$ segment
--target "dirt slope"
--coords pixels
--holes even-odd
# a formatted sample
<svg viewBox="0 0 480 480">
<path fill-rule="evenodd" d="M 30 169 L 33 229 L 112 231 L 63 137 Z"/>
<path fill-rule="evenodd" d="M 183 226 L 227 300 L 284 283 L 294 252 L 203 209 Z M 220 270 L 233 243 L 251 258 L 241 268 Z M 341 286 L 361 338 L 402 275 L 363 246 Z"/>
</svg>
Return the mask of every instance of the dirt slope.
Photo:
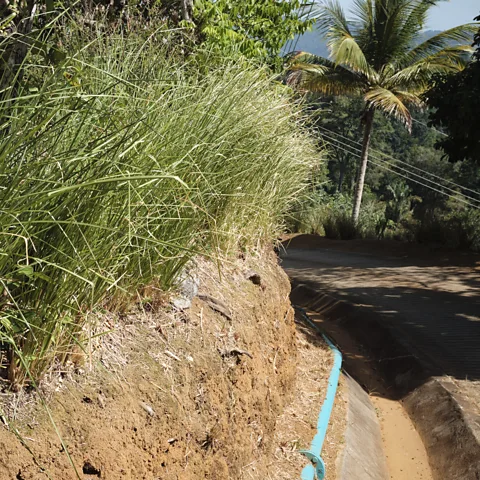
<svg viewBox="0 0 480 480">
<path fill-rule="evenodd" d="M 0 437 L 0 479 L 33 480 L 51 478 L 56 480 L 83 479 L 168 480 L 213 479 L 221 480 L 243 478 L 246 467 L 256 461 L 258 475 L 266 471 L 271 452 L 276 420 L 291 397 L 296 367 L 295 326 L 288 296 L 291 286 L 272 253 L 231 263 L 223 262 L 221 276 L 216 265 L 199 259 L 196 269 L 200 282 L 200 294 L 208 296 L 193 299 L 192 308 L 183 313 L 174 313 L 162 294 L 153 290 L 128 314 L 105 313 L 101 318 L 102 328 L 85 332 L 93 338 L 87 354 L 72 357 L 72 366 L 62 374 L 54 372 L 42 388 L 59 434 L 55 430 L 37 396 L 23 393 L 14 398 L 7 396 L 5 406 L 9 401 L 10 426 L 4 428 Z M 258 274 L 253 281 L 248 279 L 252 270 Z"/>
</svg>

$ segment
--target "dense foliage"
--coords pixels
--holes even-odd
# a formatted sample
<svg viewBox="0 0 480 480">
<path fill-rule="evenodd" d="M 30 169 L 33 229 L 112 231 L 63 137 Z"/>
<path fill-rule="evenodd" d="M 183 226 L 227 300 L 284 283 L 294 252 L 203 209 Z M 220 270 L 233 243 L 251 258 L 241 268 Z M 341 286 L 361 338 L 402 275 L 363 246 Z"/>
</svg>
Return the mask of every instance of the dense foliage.
<svg viewBox="0 0 480 480">
<path fill-rule="evenodd" d="M 278 56 L 282 48 L 288 40 L 293 39 L 295 35 L 304 33 L 312 24 L 312 20 L 301 16 L 306 7 L 305 1 L 297 0 L 282 1 L 260 0 L 239 1 L 235 0 L 199 0 L 194 3 L 194 20 L 198 25 L 198 30 L 208 44 L 222 50 L 226 53 L 238 53 L 271 63 L 279 62 Z"/>
<path fill-rule="evenodd" d="M 462 70 L 468 61 L 464 53 L 469 51 L 471 39 L 478 26 L 471 24 L 459 26 L 440 33 L 422 43 L 417 42 L 424 28 L 429 10 L 441 1 L 437 0 L 358 0 L 354 3 L 352 20 L 347 18 L 339 0 L 328 0 L 321 6 L 318 23 L 320 30 L 327 38 L 330 58 L 324 58 L 303 52 L 294 56 L 290 81 L 305 90 L 330 95 L 345 95 L 362 96 L 364 103 L 364 110 L 361 119 L 364 129 L 361 166 L 359 172 L 353 211 L 353 223 L 358 222 L 363 192 L 374 113 L 378 111 L 398 119 L 411 129 L 412 119 L 410 107 L 423 107 L 422 94 L 429 89 L 433 76 L 440 73 L 454 73 Z"/>
<path fill-rule="evenodd" d="M 453 163 L 446 160 L 443 153 L 435 147 L 442 134 L 428 126 L 430 111 L 414 111 L 411 135 L 407 132 L 400 122 L 383 116 L 377 116 L 371 142 L 370 168 L 367 173 L 365 197 L 357 228 L 353 228 L 350 215 L 361 150 L 358 121 L 363 109 L 361 99 L 344 97 L 309 97 L 313 126 L 317 133 L 320 144 L 327 150 L 328 168 L 326 174 L 319 174 L 304 197 L 298 200 L 291 213 L 290 226 L 292 230 L 325 235 L 331 238 L 348 239 L 356 237 L 389 238 L 480 250 L 480 166 L 469 160 Z"/>
<path fill-rule="evenodd" d="M 431 122 L 439 128 L 444 128 L 448 133 L 448 137 L 440 140 L 439 145 L 446 153 L 452 162 L 468 159 L 480 163 L 480 29 L 475 38 L 474 44 L 477 49 L 473 60 L 464 71 L 452 76 L 444 76 L 437 78 L 435 87 L 428 92 L 428 102 L 434 109 Z M 479 22 L 480 17 L 476 17 Z"/>
</svg>

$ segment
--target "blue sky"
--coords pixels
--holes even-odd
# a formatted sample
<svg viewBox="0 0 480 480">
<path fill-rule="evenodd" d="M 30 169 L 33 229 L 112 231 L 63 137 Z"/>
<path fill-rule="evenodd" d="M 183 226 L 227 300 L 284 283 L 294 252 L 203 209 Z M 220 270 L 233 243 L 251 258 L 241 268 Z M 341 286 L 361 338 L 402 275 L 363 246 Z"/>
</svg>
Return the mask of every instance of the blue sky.
<svg viewBox="0 0 480 480">
<path fill-rule="evenodd" d="M 472 22 L 474 17 L 480 15 L 480 0 L 447 0 L 439 3 L 436 7 L 432 7 L 429 21 L 425 29 L 443 30 L 465 23 Z M 353 3 L 353 0 L 340 0 L 341 3 L 347 11 Z"/>
</svg>

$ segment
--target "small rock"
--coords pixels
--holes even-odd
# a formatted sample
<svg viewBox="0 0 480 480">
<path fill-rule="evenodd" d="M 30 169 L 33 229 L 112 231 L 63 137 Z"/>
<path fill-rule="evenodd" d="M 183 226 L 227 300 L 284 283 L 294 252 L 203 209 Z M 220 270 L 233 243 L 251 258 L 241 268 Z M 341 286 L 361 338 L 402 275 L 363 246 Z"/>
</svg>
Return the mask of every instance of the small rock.
<svg viewBox="0 0 480 480">
<path fill-rule="evenodd" d="M 103 394 L 99 393 L 97 396 L 98 403 L 101 408 L 105 408 L 105 396 L 104 398 Z"/>
<path fill-rule="evenodd" d="M 146 411 L 148 415 L 152 417 L 155 416 L 155 412 L 151 406 L 143 402 L 140 402 L 140 406 Z"/>
<path fill-rule="evenodd" d="M 85 475 L 94 475 L 98 477 L 102 476 L 101 475 L 101 471 L 93 466 L 91 462 L 85 460 L 82 470 Z"/>
<path fill-rule="evenodd" d="M 191 307 L 192 299 L 197 296 L 200 284 L 199 276 L 193 272 L 188 272 L 182 274 L 180 278 L 179 285 L 178 294 L 172 298 L 172 303 L 175 308 L 179 310 L 185 310 Z"/>
</svg>

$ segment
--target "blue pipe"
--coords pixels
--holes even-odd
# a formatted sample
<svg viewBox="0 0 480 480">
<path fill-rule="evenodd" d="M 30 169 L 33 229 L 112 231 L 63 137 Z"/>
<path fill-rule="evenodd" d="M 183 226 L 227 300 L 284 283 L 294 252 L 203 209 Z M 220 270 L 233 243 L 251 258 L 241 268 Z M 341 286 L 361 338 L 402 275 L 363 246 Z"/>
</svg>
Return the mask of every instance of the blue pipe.
<svg viewBox="0 0 480 480">
<path fill-rule="evenodd" d="M 318 326 L 310 320 L 305 310 L 295 306 L 309 325 L 322 335 L 323 338 L 333 353 L 334 357 L 334 364 L 331 371 L 326 396 L 319 415 L 317 423 L 317 433 L 313 439 L 309 450 L 302 450 L 300 451 L 311 463 L 304 467 L 301 474 L 301 480 L 314 480 L 315 476 L 319 480 L 323 480 L 325 476 L 325 466 L 321 456 L 322 449 L 333 407 L 339 380 L 342 362 L 342 354 L 326 335 L 322 333 Z"/>
</svg>

